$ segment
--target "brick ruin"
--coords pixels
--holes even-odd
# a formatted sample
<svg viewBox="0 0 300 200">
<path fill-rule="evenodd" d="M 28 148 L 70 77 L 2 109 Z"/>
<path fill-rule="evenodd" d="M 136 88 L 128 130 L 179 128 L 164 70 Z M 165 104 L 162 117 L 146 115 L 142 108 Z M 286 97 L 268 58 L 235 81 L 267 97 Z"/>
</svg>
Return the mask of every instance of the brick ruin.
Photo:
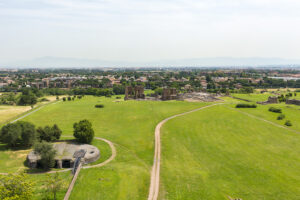
<svg viewBox="0 0 300 200">
<path fill-rule="evenodd" d="M 178 97 L 177 93 L 176 88 L 163 88 L 161 100 L 165 101 L 166 100 L 174 100 L 178 99 Z"/>
<path fill-rule="evenodd" d="M 256 102 L 259 104 L 277 104 L 278 102 L 278 97 L 275 96 L 271 97 L 273 96 L 269 96 L 267 101 L 261 102 Z"/>
<path fill-rule="evenodd" d="M 145 99 L 144 88 L 143 86 L 136 86 L 134 87 L 130 86 L 126 86 L 125 91 L 125 95 L 124 100 L 135 99 Z"/>
</svg>

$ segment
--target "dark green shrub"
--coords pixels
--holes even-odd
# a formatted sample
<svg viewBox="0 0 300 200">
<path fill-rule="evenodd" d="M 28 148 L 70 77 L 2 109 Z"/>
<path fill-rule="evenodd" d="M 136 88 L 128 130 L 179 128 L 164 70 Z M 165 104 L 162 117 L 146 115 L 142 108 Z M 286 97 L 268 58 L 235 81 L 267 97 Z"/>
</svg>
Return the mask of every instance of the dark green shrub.
<svg viewBox="0 0 300 200">
<path fill-rule="evenodd" d="M 237 103 L 236 108 L 255 108 L 258 106 L 254 104 L 238 104 Z"/>
<path fill-rule="evenodd" d="M 281 113 L 282 113 L 282 110 L 280 108 L 270 107 L 269 110 L 270 112 Z"/>
<path fill-rule="evenodd" d="M 95 105 L 95 108 L 104 108 L 104 105 L 102 104 L 99 104 Z"/>
<path fill-rule="evenodd" d="M 277 118 L 277 120 L 282 120 L 286 117 L 285 116 L 284 114 L 280 114 Z"/>
<path fill-rule="evenodd" d="M 69 95 L 68 100 L 69 101 L 73 100 L 72 99 Z"/>
<path fill-rule="evenodd" d="M 290 120 L 287 120 L 285 123 L 286 126 L 292 126 L 292 124 Z"/>
<path fill-rule="evenodd" d="M 63 101 L 66 101 L 66 99 L 67 98 L 63 97 Z"/>
</svg>

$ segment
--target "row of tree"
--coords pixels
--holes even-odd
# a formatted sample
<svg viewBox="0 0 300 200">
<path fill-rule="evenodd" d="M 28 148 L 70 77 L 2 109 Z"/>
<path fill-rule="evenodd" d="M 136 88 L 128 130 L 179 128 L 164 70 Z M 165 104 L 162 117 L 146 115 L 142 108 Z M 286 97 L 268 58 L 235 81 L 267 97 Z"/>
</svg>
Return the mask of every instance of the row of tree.
<svg viewBox="0 0 300 200">
<path fill-rule="evenodd" d="M 35 125 L 29 122 L 21 121 L 19 121 L 14 123 L 10 123 L 2 127 L 0 134 L 0 141 L 7 144 L 10 147 L 30 147 L 36 142 L 40 142 L 45 141 L 49 142 L 52 141 L 59 140 L 60 136 L 61 136 L 62 132 L 59 127 L 55 124 L 52 127 L 48 126 L 43 127 L 39 127 L 35 130 Z"/>
</svg>

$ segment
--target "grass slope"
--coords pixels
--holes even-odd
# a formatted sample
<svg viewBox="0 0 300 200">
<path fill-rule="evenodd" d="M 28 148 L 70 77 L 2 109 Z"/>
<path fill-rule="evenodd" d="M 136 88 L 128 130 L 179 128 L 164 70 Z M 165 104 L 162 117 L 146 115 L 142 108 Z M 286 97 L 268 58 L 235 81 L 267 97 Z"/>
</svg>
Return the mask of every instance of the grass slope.
<svg viewBox="0 0 300 200">
<path fill-rule="evenodd" d="M 300 160 L 299 156 L 300 150 L 300 135 L 294 133 L 284 129 L 276 127 L 265 122 L 243 115 L 235 110 L 230 109 L 224 106 L 216 106 L 191 114 L 171 120 L 162 129 L 162 137 L 161 188 L 160 199 L 190 199 L 219 200 L 228 199 L 228 197 L 239 198 L 250 200 L 263 199 L 273 200 L 282 199 L 294 200 L 299 199 L 300 193 L 300 172 L 299 174 Z"/>
<path fill-rule="evenodd" d="M 33 123 L 37 126 L 51 125 L 55 123 L 62 129 L 64 135 L 72 135 L 73 129 L 73 123 L 83 119 L 87 119 L 92 121 L 96 136 L 105 138 L 115 143 L 117 150 L 117 155 L 116 159 L 106 166 L 101 168 L 87 169 L 81 170 L 70 199 L 146 199 L 148 192 L 150 173 L 154 150 L 154 129 L 157 123 L 169 116 L 197 108 L 208 104 L 205 103 L 192 103 L 175 101 L 165 102 L 143 101 L 127 101 L 115 102 L 117 99 L 111 98 L 85 96 L 82 100 L 77 100 L 69 102 L 61 102 L 47 106 L 23 119 Z M 105 108 L 95 108 L 94 105 L 99 103 L 104 104 Z"/>
</svg>

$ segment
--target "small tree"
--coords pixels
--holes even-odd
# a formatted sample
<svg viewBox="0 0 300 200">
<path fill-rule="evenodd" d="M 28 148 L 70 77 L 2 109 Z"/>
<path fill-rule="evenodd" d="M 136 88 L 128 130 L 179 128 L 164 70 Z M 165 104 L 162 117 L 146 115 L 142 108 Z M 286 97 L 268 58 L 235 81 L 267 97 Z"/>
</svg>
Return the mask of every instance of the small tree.
<svg viewBox="0 0 300 200">
<path fill-rule="evenodd" d="M 53 199 L 56 200 L 57 198 L 57 192 L 58 192 L 62 189 L 64 182 L 63 184 L 63 179 L 58 175 L 60 174 L 56 172 L 53 176 L 49 174 L 47 174 L 47 179 L 45 183 L 48 193 L 52 194 L 53 195 Z"/>
<path fill-rule="evenodd" d="M 60 128 L 55 124 L 54 124 L 52 128 L 53 132 L 53 136 L 54 136 L 56 140 L 60 139 L 62 132 Z"/>
<path fill-rule="evenodd" d="M 90 122 L 87 120 L 83 120 L 78 123 L 74 123 L 73 127 L 74 129 L 74 136 L 78 141 L 82 143 L 86 143 L 90 144 L 92 141 L 94 137 L 94 130 L 93 130 L 91 122 Z"/>
<path fill-rule="evenodd" d="M 40 161 L 41 166 L 46 170 L 50 169 L 50 168 L 54 167 L 55 163 L 55 158 L 56 152 L 53 148 L 52 144 L 45 142 L 41 142 L 43 143 L 37 143 L 34 148 L 34 151 L 39 154 L 41 158 Z"/>
<path fill-rule="evenodd" d="M 5 200 L 28 200 L 32 199 L 33 195 L 33 184 L 32 182 L 25 173 L 21 173 L 17 174 L 11 174 L 3 176 L 0 176 L 0 199 Z"/>
</svg>

